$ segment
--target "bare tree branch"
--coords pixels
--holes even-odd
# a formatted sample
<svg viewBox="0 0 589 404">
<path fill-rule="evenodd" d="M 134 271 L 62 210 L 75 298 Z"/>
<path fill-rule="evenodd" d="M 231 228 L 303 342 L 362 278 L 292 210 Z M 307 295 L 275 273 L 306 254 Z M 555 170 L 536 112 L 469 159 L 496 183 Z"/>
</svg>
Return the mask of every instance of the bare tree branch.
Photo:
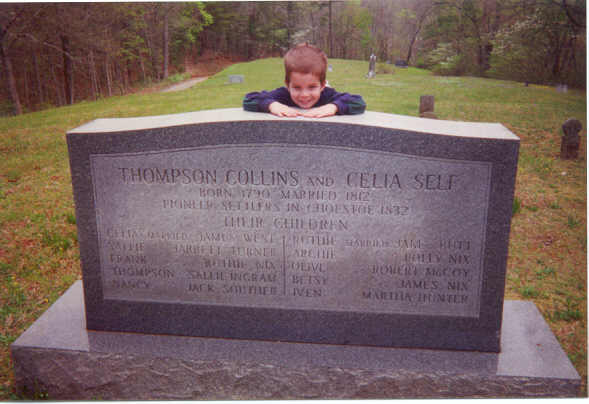
<svg viewBox="0 0 589 404">
<path fill-rule="evenodd" d="M 33 35 L 29 33 L 22 33 L 17 35 L 20 37 L 24 37 L 29 38 L 36 43 L 43 45 L 58 51 L 59 52 L 74 60 L 78 59 L 75 56 L 70 53 L 63 50 L 62 48 L 52 44 L 46 41 L 42 41 L 38 39 Z"/>
<path fill-rule="evenodd" d="M 575 17 L 572 15 L 571 6 L 568 5 L 566 0 L 562 0 L 561 5 L 562 7 L 565 11 L 570 21 L 577 27 L 582 28 L 586 28 L 586 22 L 581 22 L 577 21 Z M 581 15 L 585 15 L 585 10 L 577 10 L 577 14 Z"/>
</svg>

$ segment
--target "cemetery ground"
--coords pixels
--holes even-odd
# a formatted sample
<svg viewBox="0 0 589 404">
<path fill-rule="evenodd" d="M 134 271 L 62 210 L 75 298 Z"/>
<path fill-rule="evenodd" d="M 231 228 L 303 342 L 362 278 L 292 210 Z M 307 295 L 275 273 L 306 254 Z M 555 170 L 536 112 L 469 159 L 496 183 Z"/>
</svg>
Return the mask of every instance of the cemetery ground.
<svg viewBox="0 0 589 404">
<path fill-rule="evenodd" d="M 587 320 L 586 141 L 586 93 L 581 91 L 558 92 L 552 87 L 468 77 L 440 77 L 419 69 L 394 69 L 389 65 L 378 65 L 376 78 L 366 79 L 368 63 L 357 61 L 331 60 L 333 72 L 328 73 L 329 84 L 339 90 L 363 95 L 371 111 L 417 116 L 420 95 L 435 95 L 435 113 L 440 119 L 502 123 L 519 137 L 521 141 L 509 251 L 505 298 L 534 301 L 582 378 L 582 395 L 587 396 Z M 262 59 L 254 62 L 235 64 L 185 91 L 165 93 L 138 93 L 0 119 L 0 283 L 0 400 L 16 399 L 8 346 L 27 328 L 81 275 L 72 189 L 65 135 L 66 131 L 96 118 L 156 115 L 241 106 L 243 95 L 250 91 L 275 88 L 283 84 L 283 68 L 281 59 Z M 578 118 L 583 124 L 581 148 L 578 160 L 559 160 L 561 126 L 567 118 Z M 228 75 L 243 74 L 245 83 L 228 84 Z"/>
</svg>

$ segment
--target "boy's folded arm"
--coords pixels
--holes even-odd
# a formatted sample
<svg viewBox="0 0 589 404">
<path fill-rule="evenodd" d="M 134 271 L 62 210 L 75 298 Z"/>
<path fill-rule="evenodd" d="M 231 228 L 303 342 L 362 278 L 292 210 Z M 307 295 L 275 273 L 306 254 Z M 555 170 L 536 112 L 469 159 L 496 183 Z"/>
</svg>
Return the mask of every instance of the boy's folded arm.
<svg viewBox="0 0 589 404">
<path fill-rule="evenodd" d="M 338 110 L 337 113 L 339 115 L 350 115 L 361 114 L 365 112 L 366 107 L 366 103 L 360 95 L 355 95 L 347 93 L 339 93 L 333 90 L 333 94 L 330 95 L 329 103 L 332 103 L 336 105 Z"/>
<path fill-rule="evenodd" d="M 243 109 L 247 111 L 254 112 L 268 112 L 268 107 L 274 100 L 268 97 L 268 91 L 263 91 L 261 92 L 252 92 L 245 95 L 243 102 Z"/>
<path fill-rule="evenodd" d="M 284 90 L 281 88 L 270 91 L 253 92 L 246 94 L 246 95 L 243 101 L 243 106 L 244 110 L 248 111 L 257 112 L 269 112 L 269 106 L 274 102 L 278 102 L 284 104 L 286 103 L 284 99 Z"/>
</svg>

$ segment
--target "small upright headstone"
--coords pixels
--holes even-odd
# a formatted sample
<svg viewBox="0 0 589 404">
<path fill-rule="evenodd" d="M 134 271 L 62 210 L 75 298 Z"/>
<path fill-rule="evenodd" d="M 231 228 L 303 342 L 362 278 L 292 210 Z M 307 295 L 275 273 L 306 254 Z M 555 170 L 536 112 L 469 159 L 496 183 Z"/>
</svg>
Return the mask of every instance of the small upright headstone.
<svg viewBox="0 0 589 404">
<path fill-rule="evenodd" d="M 244 81 L 244 76 L 242 75 L 229 75 L 228 80 L 229 83 L 232 84 L 239 83 L 243 83 Z"/>
<path fill-rule="evenodd" d="M 561 140 L 561 148 L 560 159 L 574 159 L 578 158 L 578 153 L 580 142 L 580 137 L 579 133 L 582 129 L 582 125 L 580 121 L 576 119 L 570 118 L 562 125 L 562 129 L 564 133 Z"/>
<path fill-rule="evenodd" d="M 556 87 L 557 92 L 563 93 L 567 93 L 568 91 L 568 86 L 565 84 L 558 84 Z"/>
<path fill-rule="evenodd" d="M 434 113 L 434 95 L 424 95 L 420 97 L 419 116 L 425 118 L 437 119 L 437 117 Z"/>
<path fill-rule="evenodd" d="M 376 60 L 376 56 L 373 54 L 371 54 L 369 61 L 369 71 L 367 75 L 367 78 L 372 78 L 376 75 L 375 70 Z"/>
<path fill-rule="evenodd" d="M 330 63 L 328 66 L 328 72 L 332 72 L 333 71 L 333 67 Z"/>
<path fill-rule="evenodd" d="M 408 66 L 407 61 L 400 59 L 398 60 L 396 60 L 395 65 L 396 66 L 400 68 L 407 68 Z"/>
</svg>

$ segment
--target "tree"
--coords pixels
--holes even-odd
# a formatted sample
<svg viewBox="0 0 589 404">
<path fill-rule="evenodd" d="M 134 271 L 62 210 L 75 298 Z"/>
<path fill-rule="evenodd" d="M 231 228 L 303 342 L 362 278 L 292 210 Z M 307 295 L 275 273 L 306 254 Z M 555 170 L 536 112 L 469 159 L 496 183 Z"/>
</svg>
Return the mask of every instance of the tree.
<svg viewBox="0 0 589 404">
<path fill-rule="evenodd" d="M 369 10 L 361 5 L 360 2 L 354 2 L 350 1 L 337 6 L 338 10 L 337 17 L 335 21 L 335 35 L 338 48 L 336 52 L 337 57 L 345 58 L 360 58 L 367 59 L 369 56 L 373 47 L 371 31 L 372 23 L 372 16 Z"/>
<path fill-rule="evenodd" d="M 410 39 L 407 50 L 405 61 L 410 64 L 413 56 L 413 50 L 418 38 L 428 19 L 431 15 L 434 9 L 434 3 L 430 0 L 417 0 L 412 3 L 411 8 L 405 8 L 400 11 L 399 14 L 406 22 L 408 34 L 407 35 Z"/>
<path fill-rule="evenodd" d="M 5 83 L 8 90 L 13 108 L 14 114 L 19 115 L 23 111 L 20 98 L 17 87 L 12 55 L 11 52 L 21 36 L 33 23 L 36 17 L 43 7 L 36 9 L 27 4 L 0 4 L 0 59 L 4 73 Z"/>
<path fill-rule="evenodd" d="M 22 108 L 15 81 L 11 58 L 8 52 L 9 45 L 8 43 L 9 37 L 8 31 L 15 20 L 10 20 L 4 25 L 0 25 L 0 59 L 1 59 L 7 86 L 9 91 L 15 114 L 18 115 L 22 113 Z"/>
<path fill-rule="evenodd" d="M 526 17 L 509 26 L 505 26 L 498 34 L 494 42 L 492 61 L 493 68 L 491 73 L 494 77 L 511 78 L 522 81 L 541 83 L 565 83 L 575 86 L 585 87 L 585 49 L 584 30 L 579 22 L 584 19 L 579 15 L 572 15 L 572 20 L 567 14 L 566 10 L 561 4 L 548 0 L 536 2 Z"/>
</svg>

